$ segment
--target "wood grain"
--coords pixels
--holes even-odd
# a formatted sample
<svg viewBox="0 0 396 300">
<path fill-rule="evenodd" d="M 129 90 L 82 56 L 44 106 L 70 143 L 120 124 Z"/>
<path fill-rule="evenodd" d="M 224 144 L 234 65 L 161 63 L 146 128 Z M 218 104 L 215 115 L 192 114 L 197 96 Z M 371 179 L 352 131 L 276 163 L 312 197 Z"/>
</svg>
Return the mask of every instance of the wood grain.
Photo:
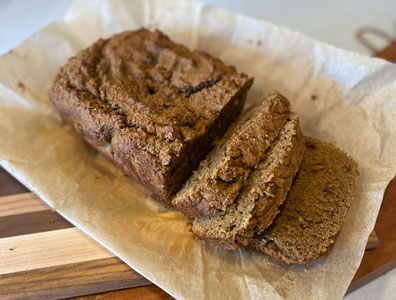
<svg viewBox="0 0 396 300">
<path fill-rule="evenodd" d="M 24 272 L 13 273 L 5 275 L 0 275 L 0 299 L 56 299 L 93 293 L 100 293 L 105 291 L 152 284 L 149 281 L 137 273 L 117 258 L 114 257 L 105 259 L 93 260 L 81 263 L 76 263 L 32 270 Z M 154 299 L 166 299 L 164 298 L 151 298 Z"/>
<path fill-rule="evenodd" d="M 0 239 L 2 238 L 15 236 L 56 230 L 74 227 L 74 226 L 57 213 L 49 210 L 35 212 L 15 215 L 0 217 Z"/>
<path fill-rule="evenodd" d="M 158 287 L 152 284 L 146 286 L 133 288 L 110 292 L 79 297 L 71 298 L 74 300 L 128 300 L 132 299 L 147 300 L 169 300 L 174 298 L 169 295 Z"/>
<path fill-rule="evenodd" d="M 396 179 L 393 179 L 388 186 L 385 192 L 383 202 L 376 222 L 375 231 L 377 233 L 379 240 L 378 246 L 374 249 L 365 251 L 361 264 L 355 275 L 351 284 L 347 292 L 348 293 L 356 289 L 392 269 L 396 267 Z"/>
<path fill-rule="evenodd" d="M 33 193 L 29 192 L 29 193 L 18 194 L 9 196 L 4 196 L 0 197 L 0 217 L 21 214 L 25 213 L 36 212 L 45 210 L 49 210 L 51 208 L 43 201 L 37 201 L 38 197 Z"/>
<path fill-rule="evenodd" d="M 82 262 L 113 257 L 113 254 L 97 243 L 76 228 L 65 229 L 11 237 L 0 239 L 0 246 L 1 274 L 14 273 L 41 268 L 64 265 L 72 263 Z"/>
<path fill-rule="evenodd" d="M 29 190 L 21 184 L 13 177 L 8 174 L 1 166 L 0 169 L 0 196 L 4 196 L 8 195 L 24 193 L 29 192 Z"/>
<path fill-rule="evenodd" d="M 55 230 L 74 227 L 74 226 L 57 213 L 45 203 L 38 198 L 34 193 L 25 193 L 9 196 L 0 197 L 0 238 Z"/>
</svg>

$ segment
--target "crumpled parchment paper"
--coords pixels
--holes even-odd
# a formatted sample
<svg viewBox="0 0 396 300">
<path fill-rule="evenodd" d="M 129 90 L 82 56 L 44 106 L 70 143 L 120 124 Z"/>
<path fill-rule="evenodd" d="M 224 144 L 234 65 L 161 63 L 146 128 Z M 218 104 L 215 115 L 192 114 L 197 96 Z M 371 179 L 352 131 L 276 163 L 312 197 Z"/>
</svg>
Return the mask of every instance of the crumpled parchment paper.
<svg viewBox="0 0 396 300">
<path fill-rule="evenodd" d="M 0 164 L 78 227 L 116 254 L 133 268 L 178 299 L 338 299 L 343 296 L 361 260 L 369 233 L 373 229 L 385 188 L 395 173 L 396 165 L 396 66 L 381 60 L 365 57 L 320 43 L 288 29 L 262 21 L 226 12 L 197 2 L 152 0 L 122 1 L 76 1 L 62 24 L 50 24 L 0 59 Z M 248 98 L 252 102 L 275 89 L 286 95 L 301 118 L 302 129 L 306 134 L 331 142 L 351 155 L 359 163 L 361 176 L 357 193 L 343 228 L 330 255 L 306 265 L 289 266 L 275 262 L 265 255 L 248 250 L 232 252 L 216 248 L 194 238 L 187 228 L 187 220 L 179 213 L 150 198 L 150 193 L 123 175 L 121 171 L 93 150 L 68 126 L 62 123 L 59 115 L 48 99 L 47 92 L 57 71 L 69 58 L 101 37 L 105 38 L 122 31 L 136 29 L 142 26 L 161 29 L 173 39 L 190 47 L 204 50 L 256 78 Z"/>
</svg>

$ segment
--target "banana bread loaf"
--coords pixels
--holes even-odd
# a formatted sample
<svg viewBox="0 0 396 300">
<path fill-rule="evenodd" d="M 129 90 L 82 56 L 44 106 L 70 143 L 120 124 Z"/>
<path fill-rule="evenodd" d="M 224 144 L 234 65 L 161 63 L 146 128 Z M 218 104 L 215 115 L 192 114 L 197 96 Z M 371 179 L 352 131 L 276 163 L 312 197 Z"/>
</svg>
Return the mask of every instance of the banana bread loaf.
<svg viewBox="0 0 396 300">
<path fill-rule="evenodd" d="M 272 92 L 258 105 L 252 107 L 241 115 L 237 122 L 233 124 L 209 155 L 201 162 L 198 170 L 194 172 L 185 185 L 176 195 L 171 203 L 188 217 L 208 216 L 222 212 L 235 201 L 241 189 L 245 185 L 250 174 L 265 156 L 269 148 L 277 138 L 280 131 L 287 121 L 291 114 L 289 101 L 277 92 Z"/>
<path fill-rule="evenodd" d="M 213 141 L 218 137 L 223 135 L 230 123 L 234 121 L 243 108 L 247 91 L 254 80 L 243 73 L 237 73 L 234 67 L 226 65 L 218 59 L 200 51 L 190 51 L 185 47 L 175 43 L 159 31 L 151 32 L 145 29 L 135 31 L 122 33 L 105 40 L 100 40 L 70 59 L 57 75 L 49 94 L 50 99 L 60 112 L 65 121 L 69 122 L 89 143 L 119 166 L 129 175 L 151 190 L 161 198 L 168 201 L 196 167 L 200 161 L 211 149 Z"/>
<path fill-rule="evenodd" d="M 300 131 L 298 119 L 296 115 L 292 114 L 281 130 L 278 138 L 257 166 L 251 173 L 245 185 L 240 191 L 235 203 L 227 207 L 225 211 L 213 216 L 199 217 L 195 218 L 192 225 L 192 232 L 200 238 L 213 243 L 226 249 L 233 250 L 246 246 L 256 234 L 260 233 L 271 224 L 279 209 L 286 197 L 303 157 L 304 144 L 302 135 Z M 250 140 L 246 140 L 241 147 L 244 148 L 249 147 Z"/>
<path fill-rule="evenodd" d="M 306 263 L 327 253 L 334 243 L 337 234 L 341 228 L 354 195 L 359 175 L 356 162 L 344 153 L 328 143 L 321 142 L 312 138 L 306 138 L 304 158 L 300 170 L 280 212 L 272 224 L 263 234 L 252 241 L 256 248 L 280 261 L 288 264 L 297 263 Z"/>
</svg>

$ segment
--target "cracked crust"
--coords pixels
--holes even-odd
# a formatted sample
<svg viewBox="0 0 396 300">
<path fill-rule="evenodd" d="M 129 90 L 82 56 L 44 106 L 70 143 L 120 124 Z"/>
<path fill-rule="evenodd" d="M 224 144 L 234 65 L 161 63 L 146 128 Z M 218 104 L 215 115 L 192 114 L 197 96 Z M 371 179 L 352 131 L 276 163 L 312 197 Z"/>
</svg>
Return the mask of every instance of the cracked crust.
<svg viewBox="0 0 396 300">
<path fill-rule="evenodd" d="M 173 205 L 190 218 L 214 215 L 223 211 L 235 201 L 250 175 L 258 165 L 265 158 L 270 147 L 278 137 L 279 133 L 291 115 L 289 101 L 277 92 L 273 92 L 264 98 L 261 104 L 249 109 L 234 123 L 212 151 L 200 164 L 198 170 L 194 172 L 185 185 L 176 195 L 172 201 Z"/>
<path fill-rule="evenodd" d="M 261 251 L 282 262 L 289 264 L 306 263 L 325 255 L 330 251 L 334 244 L 335 239 L 342 226 L 356 189 L 359 175 L 357 165 L 350 157 L 330 144 L 306 137 L 305 154 L 299 172 L 280 213 L 269 228 L 264 231 L 263 235 L 255 238 L 252 242 L 256 249 Z"/>
<path fill-rule="evenodd" d="M 246 94 L 254 80 L 243 73 L 237 73 L 234 67 L 224 65 L 220 60 L 200 51 L 190 51 L 183 46 L 175 43 L 159 31 L 151 32 L 145 29 L 131 32 L 124 32 L 106 40 L 100 40 L 71 59 L 60 70 L 49 93 L 49 97 L 65 119 L 92 145 L 118 165 L 128 174 L 150 189 L 163 199 L 168 201 L 210 149 L 214 139 L 224 134 L 229 124 L 236 119 L 243 107 Z"/>
</svg>

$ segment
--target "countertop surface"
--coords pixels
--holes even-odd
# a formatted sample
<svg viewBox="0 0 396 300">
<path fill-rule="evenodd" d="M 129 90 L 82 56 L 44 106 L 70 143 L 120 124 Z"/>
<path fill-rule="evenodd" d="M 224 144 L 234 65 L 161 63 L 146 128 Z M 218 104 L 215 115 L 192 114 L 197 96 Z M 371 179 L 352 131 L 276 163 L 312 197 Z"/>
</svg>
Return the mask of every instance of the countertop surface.
<svg viewBox="0 0 396 300">
<path fill-rule="evenodd" d="M 246 0 L 242 1 L 232 0 L 204 0 L 209 4 L 242 14 L 265 19 L 274 23 L 282 25 L 301 32 L 313 38 L 339 47 L 366 55 L 372 55 L 371 51 L 355 38 L 357 30 L 367 26 L 379 29 L 386 32 L 396 40 L 396 1 L 390 0 L 373 1 L 369 0 L 326 0 L 322 1 L 306 0 L 299 1 L 287 0 Z M 56 1 L 44 0 L 27 1 L 19 0 L 2 0 L 0 4 L 0 55 L 9 51 L 44 26 L 54 21 L 60 21 L 71 4 L 73 0 L 60 0 Z M 382 299 L 391 300 L 396 299 L 396 268 L 348 295 L 343 299 L 348 300 Z M 378 49 L 385 47 L 386 43 L 382 38 L 371 37 L 373 42 L 377 45 Z"/>
</svg>

